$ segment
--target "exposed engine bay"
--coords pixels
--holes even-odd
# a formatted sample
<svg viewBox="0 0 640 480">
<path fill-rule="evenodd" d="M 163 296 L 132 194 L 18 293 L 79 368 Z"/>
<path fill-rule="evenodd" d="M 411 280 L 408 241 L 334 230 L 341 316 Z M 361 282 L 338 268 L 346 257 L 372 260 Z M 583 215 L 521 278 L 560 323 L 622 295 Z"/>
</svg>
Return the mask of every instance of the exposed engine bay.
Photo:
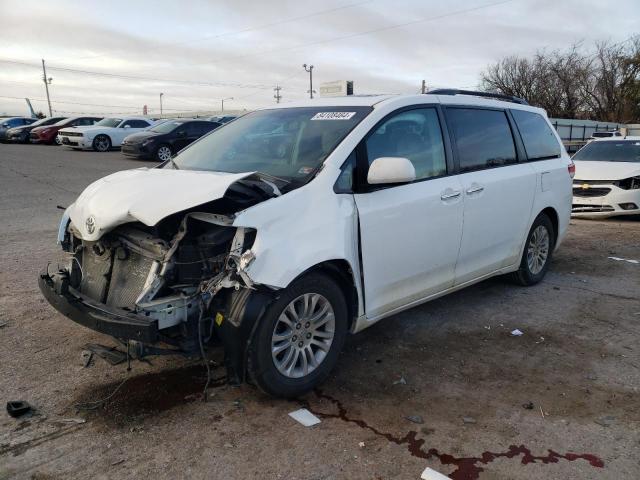
<svg viewBox="0 0 640 480">
<path fill-rule="evenodd" d="M 221 325 L 239 301 L 246 303 L 252 291 L 265 302 L 275 290 L 254 284 L 244 269 L 255 259 L 251 248 L 256 237 L 255 229 L 233 226 L 234 213 L 281 194 L 277 185 L 254 174 L 231 185 L 223 198 L 168 216 L 152 227 L 139 222 L 121 224 L 94 241 L 84 240 L 77 226 L 69 221 L 61 242 L 63 250 L 69 255 L 68 265 L 52 275 L 48 270 L 41 277 L 41 289 L 51 304 L 62 313 L 81 324 L 115 337 L 128 347 L 133 344 L 136 356 L 161 353 L 196 354 L 214 337 L 226 337 Z M 234 352 L 234 348 L 242 348 L 242 335 L 227 335 L 226 356 L 241 358 L 241 352 Z M 223 327 L 238 328 L 241 321 L 236 313 Z M 237 364 L 232 370 L 242 370 Z"/>
</svg>

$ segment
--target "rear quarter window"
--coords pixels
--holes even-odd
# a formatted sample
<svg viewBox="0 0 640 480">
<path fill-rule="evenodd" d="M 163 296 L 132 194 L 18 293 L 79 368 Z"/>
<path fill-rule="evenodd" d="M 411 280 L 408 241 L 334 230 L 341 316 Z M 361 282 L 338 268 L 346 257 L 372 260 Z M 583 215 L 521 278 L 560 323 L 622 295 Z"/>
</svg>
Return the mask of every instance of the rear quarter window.
<svg viewBox="0 0 640 480">
<path fill-rule="evenodd" d="M 560 157 L 561 153 L 561 148 L 557 139 L 547 121 L 539 114 L 521 110 L 510 110 L 515 121 L 523 142 L 527 156 L 530 161 Z"/>
</svg>

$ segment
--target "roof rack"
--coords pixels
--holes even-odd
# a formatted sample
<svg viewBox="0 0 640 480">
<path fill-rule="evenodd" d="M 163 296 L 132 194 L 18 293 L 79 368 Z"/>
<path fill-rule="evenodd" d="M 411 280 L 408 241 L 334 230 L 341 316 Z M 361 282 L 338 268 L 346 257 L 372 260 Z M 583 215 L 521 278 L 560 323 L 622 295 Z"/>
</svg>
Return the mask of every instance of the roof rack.
<svg viewBox="0 0 640 480">
<path fill-rule="evenodd" d="M 426 92 L 427 94 L 442 95 L 468 95 L 481 97 L 488 98 L 493 98 L 499 100 L 525 105 L 529 105 L 529 103 L 523 98 L 496 93 L 465 90 L 455 89 L 437 89 Z"/>
</svg>

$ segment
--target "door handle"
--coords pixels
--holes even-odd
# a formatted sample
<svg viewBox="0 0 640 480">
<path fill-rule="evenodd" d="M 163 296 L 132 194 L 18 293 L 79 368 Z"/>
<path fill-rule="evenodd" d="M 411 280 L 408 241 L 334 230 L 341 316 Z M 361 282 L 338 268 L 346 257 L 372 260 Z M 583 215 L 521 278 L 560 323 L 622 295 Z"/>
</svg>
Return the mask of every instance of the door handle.
<svg viewBox="0 0 640 480">
<path fill-rule="evenodd" d="M 484 189 L 485 188 L 479 185 L 474 185 L 467 189 L 466 192 L 468 194 L 472 194 L 482 192 Z"/>
<path fill-rule="evenodd" d="M 446 191 L 441 194 L 441 200 L 448 200 L 459 197 L 462 193 L 459 191 Z"/>
</svg>

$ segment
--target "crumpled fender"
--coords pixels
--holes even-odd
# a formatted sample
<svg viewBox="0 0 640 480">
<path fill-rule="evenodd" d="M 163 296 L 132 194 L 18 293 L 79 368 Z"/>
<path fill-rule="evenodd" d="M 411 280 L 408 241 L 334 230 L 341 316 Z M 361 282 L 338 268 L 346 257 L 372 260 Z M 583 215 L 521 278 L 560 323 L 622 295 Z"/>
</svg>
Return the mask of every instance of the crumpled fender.
<svg viewBox="0 0 640 480">
<path fill-rule="evenodd" d="M 360 299 L 361 295 L 358 254 L 358 234 L 357 211 L 353 195 L 347 194 L 334 194 L 332 188 L 341 170 L 325 163 L 325 167 L 318 177 L 306 185 L 283 195 L 251 207 L 237 215 L 233 225 L 257 229 L 257 235 L 251 250 L 255 256 L 245 271 L 253 282 L 277 288 L 285 288 L 298 276 L 318 264 L 332 260 L 346 260 L 354 273 L 354 278 Z"/>
</svg>

